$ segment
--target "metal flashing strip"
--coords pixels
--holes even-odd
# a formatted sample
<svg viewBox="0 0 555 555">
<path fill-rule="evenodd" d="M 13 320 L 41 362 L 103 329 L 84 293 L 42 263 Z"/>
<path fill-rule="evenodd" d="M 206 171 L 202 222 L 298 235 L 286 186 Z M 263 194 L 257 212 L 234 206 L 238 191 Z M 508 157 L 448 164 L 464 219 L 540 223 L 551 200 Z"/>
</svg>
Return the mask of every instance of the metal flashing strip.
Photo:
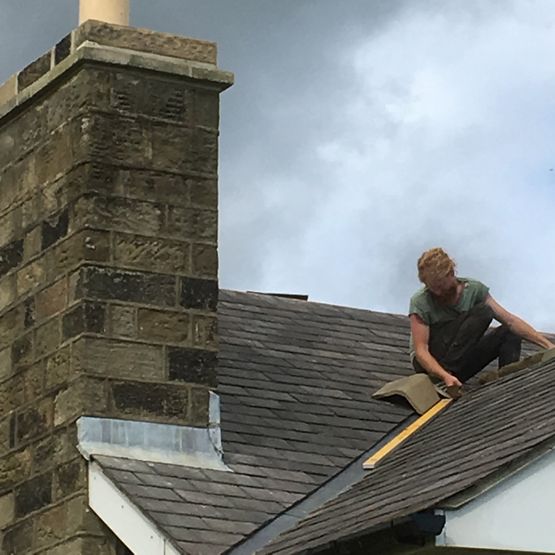
<svg viewBox="0 0 555 555">
<path fill-rule="evenodd" d="M 421 416 L 409 425 L 380 449 L 376 452 L 363 463 L 363 469 L 373 469 L 381 460 L 402 443 L 411 436 L 439 413 L 452 403 L 453 399 L 442 399 Z"/>
<path fill-rule="evenodd" d="M 92 461 L 89 465 L 88 476 L 89 487 L 88 491 L 90 507 L 126 546 L 136 555 L 180 555 L 180 553 L 170 541 L 104 474 L 100 466 Z"/>
<path fill-rule="evenodd" d="M 409 424 L 416 419 L 416 415 L 412 414 L 399 424 L 390 432 L 336 474 L 313 491 L 286 510 L 279 514 L 267 524 L 261 527 L 243 540 L 225 552 L 229 555 L 251 555 L 266 546 L 282 533 L 292 528 L 302 519 L 362 479 L 366 473 L 362 466 L 362 462 L 375 452 L 385 445 Z"/>
<path fill-rule="evenodd" d="M 220 425 L 219 397 L 211 391 L 210 398 L 210 424 L 202 428 L 126 420 L 92 417 L 82 417 L 77 421 L 78 433 L 78 449 L 87 460 L 97 455 L 135 459 L 147 462 L 156 462 L 223 471 L 231 471 L 223 462 Z"/>
</svg>

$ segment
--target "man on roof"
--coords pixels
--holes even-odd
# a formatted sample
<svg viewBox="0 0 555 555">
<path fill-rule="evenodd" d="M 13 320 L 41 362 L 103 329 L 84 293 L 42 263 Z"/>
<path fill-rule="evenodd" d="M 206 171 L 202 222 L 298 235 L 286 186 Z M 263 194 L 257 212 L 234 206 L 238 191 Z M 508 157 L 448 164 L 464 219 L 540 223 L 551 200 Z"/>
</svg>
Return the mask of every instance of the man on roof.
<svg viewBox="0 0 555 555">
<path fill-rule="evenodd" d="M 447 387 L 461 385 L 497 358 L 500 367 L 519 360 L 521 348 L 521 339 L 525 339 L 545 349 L 554 348 L 555 345 L 526 322 L 505 309 L 490 295 L 488 287 L 479 281 L 455 276 L 455 263 L 442 248 L 433 248 L 423 253 L 418 261 L 418 278 L 425 285 L 411 297 L 409 314 L 411 329 L 411 361 L 416 372 L 427 372 L 432 377 L 443 381 Z M 489 328 L 493 318 L 502 325 L 494 328 Z"/>
</svg>

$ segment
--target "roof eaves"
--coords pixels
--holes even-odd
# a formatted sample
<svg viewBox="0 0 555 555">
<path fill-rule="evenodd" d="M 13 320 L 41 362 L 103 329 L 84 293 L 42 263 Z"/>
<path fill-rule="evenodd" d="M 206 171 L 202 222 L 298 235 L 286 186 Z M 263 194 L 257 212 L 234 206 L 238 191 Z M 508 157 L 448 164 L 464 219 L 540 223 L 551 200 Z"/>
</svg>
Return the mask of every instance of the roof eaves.
<svg viewBox="0 0 555 555">
<path fill-rule="evenodd" d="M 437 504 L 437 507 L 444 509 L 458 509 L 495 487 L 500 483 L 524 469 L 540 458 L 555 450 L 555 435 L 554 435 L 536 446 L 520 457 L 508 463 L 496 471 L 477 482 L 468 488 L 452 496 Z"/>
</svg>

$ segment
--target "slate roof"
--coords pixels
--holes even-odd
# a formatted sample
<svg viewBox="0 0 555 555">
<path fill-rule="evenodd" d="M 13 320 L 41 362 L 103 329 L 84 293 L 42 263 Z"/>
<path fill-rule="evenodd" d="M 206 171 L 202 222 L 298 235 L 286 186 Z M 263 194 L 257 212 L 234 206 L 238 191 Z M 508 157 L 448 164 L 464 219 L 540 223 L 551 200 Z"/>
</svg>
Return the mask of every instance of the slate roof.
<svg viewBox="0 0 555 555">
<path fill-rule="evenodd" d="M 286 555 L 324 547 L 332 542 L 362 535 L 373 528 L 433 506 L 441 506 L 442 501 L 464 490 L 519 458 L 527 455 L 542 442 L 555 438 L 555 412 L 552 407 L 555 397 L 555 360 L 532 370 L 525 369 L 486 385 L 461 398 L 378 465 L 359 482 L 326 504 L 274 542 L 263 554 Z"/>
<path fill-rule="evenodd" d="M 411 373 L 408 357 L 408 325 L 406 317 L 250 293 L 220 291 L 219 328 L 220 338 L 219 373 L 224 461 L 234 472 L 221 472 L 103 457 L 96 458 L 109 478 L 167 535 L 182 552 L 198 555 L 221 553 L 255 529 L 316 488 L 376 442 L 412 412 L 408 409 L 372 399 L 371 394 L 386 382 Z"/>
</svg>

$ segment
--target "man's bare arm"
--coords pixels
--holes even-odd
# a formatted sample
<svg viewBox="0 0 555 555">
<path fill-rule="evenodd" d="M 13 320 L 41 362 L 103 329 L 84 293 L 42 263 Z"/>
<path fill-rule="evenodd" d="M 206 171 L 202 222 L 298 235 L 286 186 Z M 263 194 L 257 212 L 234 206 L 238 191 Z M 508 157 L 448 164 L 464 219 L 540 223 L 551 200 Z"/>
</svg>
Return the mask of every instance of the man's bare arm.
<svg viewBox="0 0 555 555">
<path fill-rule="evenodd" d="M 443 380 L 446 386 L 462 386 L 461 382 L 454 376 L 448 372 L 443 368 L 429 351 L 428 342 L 429 344 L 429 326 L 416 314 L 409 315 L 411 329 L 415 351 L 415 355 L 418 361 L 428 373 L 434 375 Z"/>
<path fill-rule="evenodd" d="M 505 325 L 515 334 L 522 338 L 527 340 L 545 349 L 555 348 L 555 345 L 544 336 L 535 330 L 532 326 L 522 319 L 503 308 L 498 302 L 494 300 L 492 296 L 488 295 L 485 302 L 493 311 L 496 320 Z"/>
</svg>

